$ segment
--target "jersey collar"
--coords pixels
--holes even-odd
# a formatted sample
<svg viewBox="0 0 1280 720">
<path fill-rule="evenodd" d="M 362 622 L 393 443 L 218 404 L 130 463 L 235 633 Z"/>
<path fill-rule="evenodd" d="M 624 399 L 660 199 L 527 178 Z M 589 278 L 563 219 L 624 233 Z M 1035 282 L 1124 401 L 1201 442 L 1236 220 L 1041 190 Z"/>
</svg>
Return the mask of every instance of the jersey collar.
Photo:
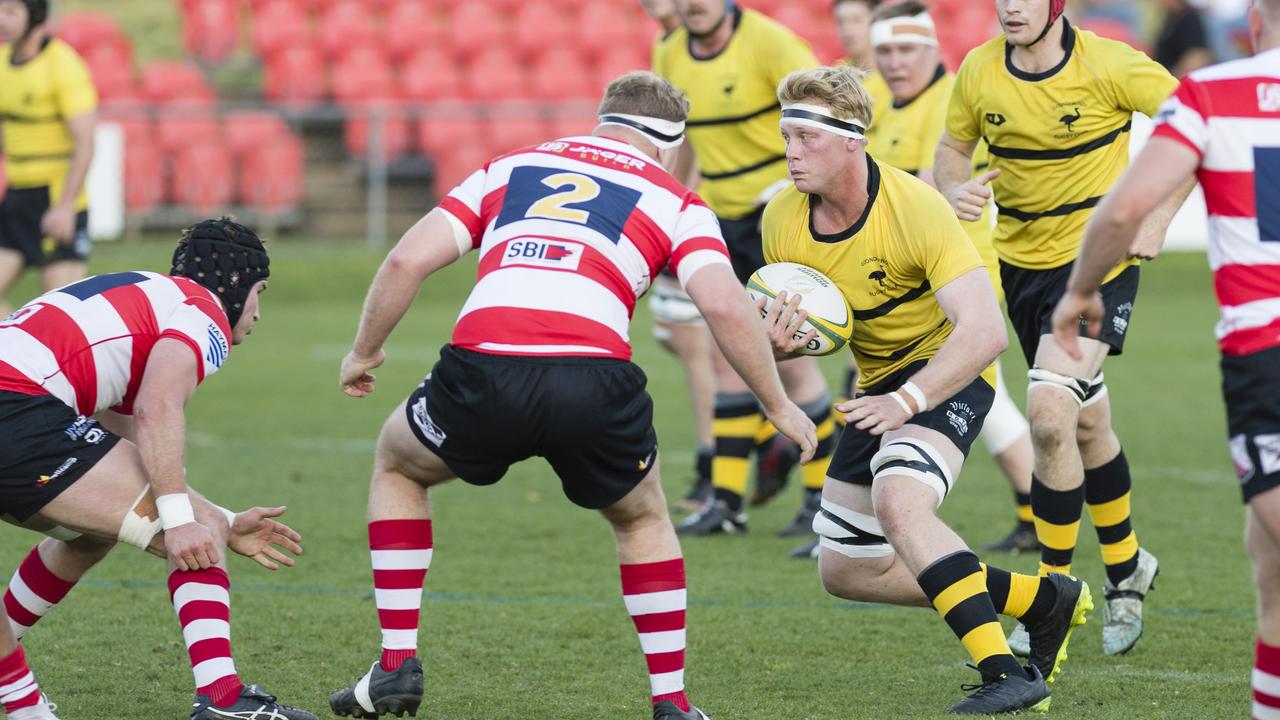
<svg viewBox="0 0 1280 720">
<path fill-rule="evenodd" d="M 736 37 L 743 15 L 741 9 L 735 5 L 732 10 L 733 14 L 732 22 L 733 26 L 733 32 L 723 48 L 711 55 L 701 56 L 695 53 L 692 42 L 692 36 L 686 38 L 687 50 L 690 58 L 696 62 L 703 62 L 712 60 L 718 57 L 726 51 L 733 42 Z"/>
<path fill-rule="evenodd" d="M 867 154 L 868 173 L 867 184 L 868 201 L 861 215 L 852 226 L 841 232 L 830 234 L 819 233 L 814 227 L 812 209 L 809 212 L 808 223 L 810 234 L 816 241 L 824 243 L 838 243 L 853 237 L 865 226 L 877 198 L 881 183 L 880 171 L 877 164 L 871 156 Z"/>
<path fill-rule="evenodd" d="M 42 40 L 40 45 L 35 54 L 25 60 L 18 61 L 16 51 L 17 49 L 16 44 L 11 46 L 11 50 L 9 60 L 12 67 L 21 67 L 30 63 L 37 59 L 49 46 L 53 40 L 53 36 L 47 36 Z"/>
<path fill-rule="evenodd" d="M 939 63 L 931 80 L 916 96 L 909 100 L 900 103 L 896 99 L 892 103 L 893 109 L 901 109 L 908 106 L 924 95 L 927 91 L 944 78 L 946 74 L 946 70 L 942 63 Z"/>
<path fill-rule="evenodd" d="M 1049 79 L 1061 71 L 1071 59 L 1077 38 L 1077 31 L 1064 16 L 1064 29 L 1062 39 L 1062 46 L 1065 52 L 1064 57 L 1058 65 L 1046 71 L 1039 73 L 1026 72 L 1016 67 L 1012 60 L 1012 54 L 1013 46 L 1006 41 L 1005 48 L 1005 67 L 1016 78 L 1030 82 L 1036 82 Z"/>
</svg>

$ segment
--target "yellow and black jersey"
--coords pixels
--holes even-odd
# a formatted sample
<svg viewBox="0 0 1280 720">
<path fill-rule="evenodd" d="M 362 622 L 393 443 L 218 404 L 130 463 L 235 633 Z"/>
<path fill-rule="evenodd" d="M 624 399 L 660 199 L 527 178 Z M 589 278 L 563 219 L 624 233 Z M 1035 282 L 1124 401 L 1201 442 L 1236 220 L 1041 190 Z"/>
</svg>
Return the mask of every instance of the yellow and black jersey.
<svg viewBox="0 0 1280 720">
<path fill-rule="evenodd" d="M 3 140 L 9 186 L 20 189 L 49 186 L 54 196 L 58 195 L 67 173 L 73 146 L 66 124 L 68 119 L 93 110 L 97 107 L 97 95 L 85 63 L 70 45 L 53 38 L 31 60 L 15 65 L 11 59 L 12 45 L 0 45 L 0 121 L 3 125 Z M 85 199 L 82 193 L 76 208 L 85 209 Z"/>
<path fill-rule="evenodd" d="M 927 184 L 893 167 L 881 167 L 868 155 L 868 205 L 859 221 L 842 233 L 826 235 L 814 231 L 810 213 L 811 196 L 788 186 L 767 205 L 763 221 L 764 254 L 767 263 L 787 261 L 809 265 L 830 277 L 841 289 L 854 311 L 852 350 L 859 369 L 858 387 L 865 390 L 910 364 L 934 357 L 954 329 L 934 297 L 934 290 L 983 265 L 977 252 L 967 240 L 948 202 Z M 994 365 L 983 373 L 983 378 L 994 388 Z"/>
<path fill-rule="evenodd" d="M 692 105 L 685 135 L 696 153 L 702 181 L 697 191 L 718 217 L 729 219 L 740 219 L 754 212 L 761 192 L 776 181 L 788 179 L 783 142 L 779 133 L 780 107 L 777 100 L 777 87 L 784 77 L 794 71 L 820 65 L 806 42 L 776 21 L 750 9 L 736 9 L 734 34 L 722 52 L 710 57 L 693 56 L 687 31 L 681 27 L 657 44 L 653 53 L 653 69 L 687 94 Z"/>
<path fill-rule="evenodd" d="M 939 65 L 931 82 L 917 97 L 905 103 L 890 100 L 867 132 L 868 151 L 881 162 L 917 176 L 921 171 L 932 170 L 937 146 L 944 129 L 955 77 Z M 984 208 L 981 218 L 973 222 L 961 221 L 961 225 L 977 249 L 991 278 L 998 297 L 1002 295 L 997 256 L 992 245 L 992 229 L 989 208 Z M 985 172 L 989 165 L 989 157 L 985 142 L 980 142 L 973 155 L 974 175 Z"/>
<path fill-rule="evenodd" d="M 1001 259 L 1014 266 L 1048 270 L 1074 261 L 1089 216 L 1128 165 L 1128 141 L 1133 111 L 1153 115 L 1178 83 L 1167 71 L 1144 54 L 1124 44 L 1066 25 L 1063 42 L 1066 55 L 1059 65 L 1042 73 L 1027 73 L 1013 66 L 1010 47 L 1002 35 L 969 52 L 960 68 L 947 116 L 947 131 L 960 141 L 987 140 L 992 166 L 1003 171 L 993 184 L 999 216 L 993 243 Z"/>
</svg>

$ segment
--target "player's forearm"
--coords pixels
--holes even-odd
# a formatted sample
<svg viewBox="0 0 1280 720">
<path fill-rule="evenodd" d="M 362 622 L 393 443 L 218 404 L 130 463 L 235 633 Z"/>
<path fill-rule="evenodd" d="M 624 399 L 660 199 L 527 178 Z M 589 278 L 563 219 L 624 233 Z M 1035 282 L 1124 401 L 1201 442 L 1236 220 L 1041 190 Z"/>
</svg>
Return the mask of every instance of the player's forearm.
<svg viewBox="0 0 1280 720">
<path fill-rule="evenodd" d="M 76 200 L 84 188 L 95 150 L 95 139 L 91 119 L 87 128 L 78 125 L 73 131 L 74 145 L 62 192 L 58 204 L 67 209 L 73 209 L 76 204 Z"/>
<path fill-rule="evenodd" d="M 186 494 L 188 490 L 185 474 L 185 417 L 183 404 L 176 401 L 159 400 L 135 407 L 134 432 L 140 458 L 155 497 L 177 493 Z"/>
<path fill-rule="evenodd" d="M 758 312 L 743 293 L 740 302 L 731 297 L 726 297 L 723 302 L 704 310 L 704 318 L 716 342 L 726 359 L 755 395 L 767 411 L 781 407 L 787 400 L 778 373 L 771 346 L 762 328 Z"/>
<path fill-rule="evenodd" d="M 939 143 L 935 156 L 934 165 L 932 172 L 933 183 L 942 195 L 949 198 L 954 191 L 969 180 L 971 176 L 972 153 L 965 153 L 944 141 Z"/>
<path fill-rule="evenodd" d="M 1089 296 L 1098 289 L 1109 272 L 1126 259 L 1129 248 L 1143 224 L 1142 216 L 1134 212 L 1130 212 L 1121 204 L 1105 202 L 1090 220 L 1068 282 L 1068 292 Z"/>
<path fill-rule="evenodd" d="M 995 361 L 1007 346 L 1008 341 L 1002 318 L 996 311 L 999 322 L 991 320 L 960 321 L 935 357 L 930 360 L 926 367 L 912 377 L 911 381 L 922 390 L 931 408 L 935 407 L 967 386 Z"/>
<path fill-rule="evenodd" d="M 388 256 L 376 275 L 366 299 L 359 328 L 353 346 L 354 351 L 358 357 L 370 357 L 378 352 L 411 305 L 421 286 L 421 275 L 404 262 L 394 250 Z"/>
</svg>

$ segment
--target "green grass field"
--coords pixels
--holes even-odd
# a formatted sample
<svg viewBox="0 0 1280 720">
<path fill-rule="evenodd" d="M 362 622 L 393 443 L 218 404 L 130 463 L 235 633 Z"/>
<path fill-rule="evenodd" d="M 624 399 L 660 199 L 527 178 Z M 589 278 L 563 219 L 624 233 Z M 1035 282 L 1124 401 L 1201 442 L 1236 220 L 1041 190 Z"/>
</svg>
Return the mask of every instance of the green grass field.
<svg viewBox="0 0 1280 720">
<path fill-rule="evenodd" d="M 327 694 L 365 672 L 379 644 L 368 562 L 364 505 L 374 438 L 384 418 L 430 368 L 470 285 L 474 257 L 431 280 L 390 344 L 376 394 L 364 400 L 347 399 L 335 387 L 338 362 L 349 346 L 366 286 L 381 257 L 361 246 L 282 241 L 274 245 L 273 276 L 257 332 L 197 394 L 189 410 L 188 465 L 192 484 L 226 506 L 285 503 L 308 548 L 295 569 L 270 573 L 239 557 L 232 560 L 234 643 L 240 675 L 328 718 Z M 1159 555 L 1164 573 L 1147 606 L 1148 634 L 1128 657 L 1102 656 L 1098 617 L 1078 632 L 1054 695 L 1053 718 L 1235 718 L 1248 712 L 1253 606 L 1247 563 L 1240 542 L 1242 512 L 1227 453 L 1211 326 L 1216 315 L 1203 256 L 1171 254 L 1148 267 L 1126 355 L 1106 368 L 1120 432 L 1135 471 L 1135 525 L 1143 544 Z M 422 642 L 428 693 L 419 717 L 452 719 L 646 718 L 648 688 L 642 655 L 621 601 L 611 535 L 604 521 L 569 504 L 545 464 L 528 461 L 491 489 L 451 483 L 435 493 L 436 553 L 427 581 Z M 749 536 L 686 541 L 690 585 L 688 684 L 692 699 L 717 719 L 934 717 L 961 696 L 959 684 L 974 680 L 961 647 L 935 613 L 846 603 L 824 594 L 813 563 L 785 558 L 794 542 L 773 536 L 798 506 L 798 482 L 781 499 L 752 515 Z M 64 718 L 179 718 L 189 711 L 191 676 L 159 560 L 122 547 L 27 637 L 30 662 Z M 651 340 L 643 308 L 635 324 L 636 359 L 647 371 L 656 405 L 668 496 L 683 494 L 692 461 L 692 432 L 680 369 Z M 1011 526 L 1011 493 L 979 444 L 943 514 L 975 546 L 1002 534 Z M 167 269 L 168 244 L 101 245 L 92 270 Z M 1100 592 L 1102 570 L 1093 531 L 1085 525 L 1075 567 Z M 38 536 L 10 528 L 0 531 L 9 574 Z M 995 564 L 1033 572 L 1035 557 L 986 557 Z M 1022 398 L 1021 359 L 1010 354 L 1007 373 Z"/>
</svg>

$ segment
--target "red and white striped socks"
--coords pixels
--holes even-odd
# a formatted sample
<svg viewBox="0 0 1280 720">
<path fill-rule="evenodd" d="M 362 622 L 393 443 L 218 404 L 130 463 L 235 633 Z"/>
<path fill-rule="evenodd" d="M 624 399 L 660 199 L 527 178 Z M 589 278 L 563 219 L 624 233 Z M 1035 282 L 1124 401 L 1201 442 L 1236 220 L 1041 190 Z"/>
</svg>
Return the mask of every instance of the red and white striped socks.
<svg viewBox="0 0 1280 720">
<path fill-rule="evenodd" d="M 173 571 L 169 577 L 169 588 L 172 602 L 179 618 L 193 670 L 197 693 L 209 697 L 216 706 L 226 706 L 235 702 L 243 686 L 236 672 L 231 652 L 229 613 L 229 578 L 222 568 L 212 567 L 204 570 L 190 571 Z"/>
<path fill-rule="evenodd" d="M 416 656 L 421 602 L 424 581 L 432 556 L 432 524 L 430 519 L 372 521 L 368 527 L 375 598 L 382 635 L 381 665 L 386 672 L 398 669 L 406 659 Z"/>
<path fill-rule="evenodd" d="M 1255 663 L 1252 675 L 1253 700 L 1252 707 L 1252 717 L 1256 720 L 1280 720 L 1280 647 L 1267 645 L 1258 638 L 1256 645 Z"/>
<path fill-rule="evenodd" d="M 21 717 L 23 709 L 35 707 L 40 704 L 40 691 L 34 676 L 27 664 L 23 647 L 18 646 L 12 653 L 0 660 L 0 699 L 7 717 Z"/>
<path fill-rule="evenodd" d="M 671 699 L 682 711 L 689 712 L 689 705 L 684 689 L 684 665 L 686 641 L 686 605 L 687 601 L 685 567 L 682 557 L 672 560 L 652 563 L 620 565 L 623 596 L 627 610 L 635 624 L 648 668 L 653 704 Z"/>
<path fill-rule="evenodd" d="M 38 546 L 30 551 L 11 579 L 3 598 L 5 608 L 15 640 L 21 640 L 28 630 L 62 600 L 75 584 L 58 577 L 43 563 Z"/>
</svg>

